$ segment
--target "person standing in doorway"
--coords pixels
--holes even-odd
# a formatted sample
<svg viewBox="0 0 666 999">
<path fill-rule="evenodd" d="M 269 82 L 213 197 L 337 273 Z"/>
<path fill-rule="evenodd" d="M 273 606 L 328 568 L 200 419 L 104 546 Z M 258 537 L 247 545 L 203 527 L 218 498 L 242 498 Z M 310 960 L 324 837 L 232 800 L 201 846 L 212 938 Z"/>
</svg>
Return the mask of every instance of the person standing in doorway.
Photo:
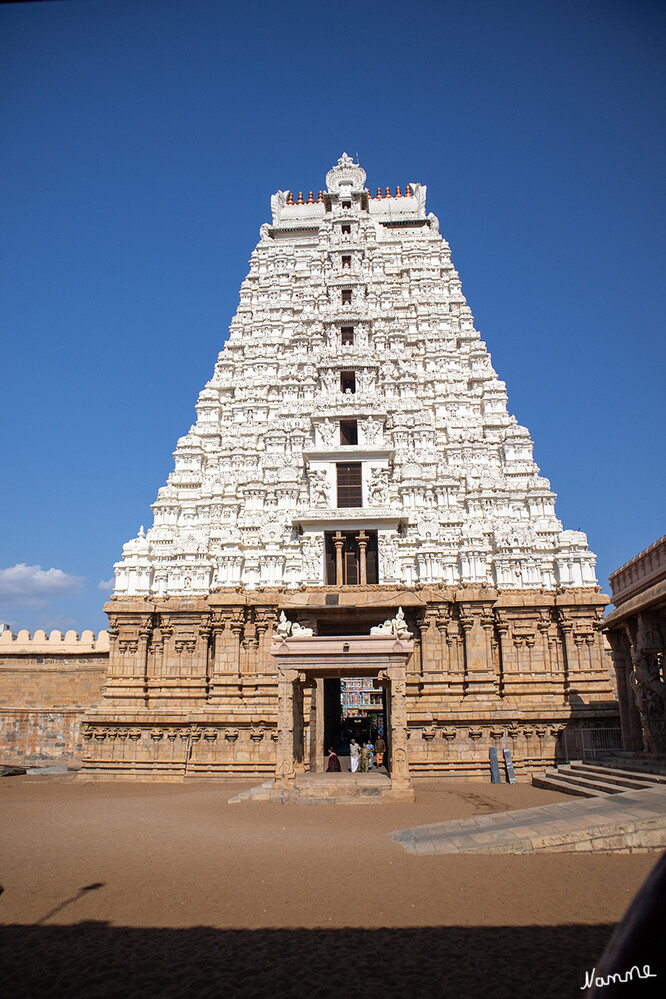
<svg viewBox="0 0 666 999">
<path fill-rule="evenodd" d="M 360 760 L 359 771 L 363 773 L 368 773 L 369 769 L 369 763 L 371 755 L 370 751 L 366 743 L 363 743 L 360 752 Z"/>
<path fill-rule="evenodd" d="M 383 765 L 383 761 L 386 750 L 386 744 L 381 734 L 377 738 L 375 742 L 376 764 L 377 768 Z"/>
<path fill-rule="evenodd" d="M 359 766 L 360 748 L 353 737 L 350 742 L 349 753 L 350 751 L 350 768 L 352 773 L 356 772 Z"/>
</svg>

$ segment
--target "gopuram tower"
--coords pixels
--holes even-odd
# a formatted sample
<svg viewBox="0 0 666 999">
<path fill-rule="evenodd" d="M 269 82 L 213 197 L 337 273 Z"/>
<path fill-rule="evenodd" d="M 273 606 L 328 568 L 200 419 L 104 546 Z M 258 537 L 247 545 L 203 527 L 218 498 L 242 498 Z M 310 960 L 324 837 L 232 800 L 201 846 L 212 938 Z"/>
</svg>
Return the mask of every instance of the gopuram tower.
<svg viewBox="0 0 666 999">
<path fill-rule="evenodd" d="M 124 546 L 109 604 L 111 651 L 103 704 L 86 716 L 87 774 L 156 777 L 263 775 L 289 781 L 303 771 L 323 769 L 328 744 L 341 739 L 339 692 L 342 677 L 373 677 L 387 736 L 392 777 L 397 787 L 414 774 L 488 778 L 489 747 L 508 746 L 520 777 L 561 757 L 562 731 L 618 724 L 608 665 L 598 626 L 604 608 L 585 534 L 563 529 L 554 512 L 555 496 L 533 460 L 530 433 L 508 414 L 505 384 L 498 379 L 464 296 L 437 218 L 426 210 L 426 188 L 419 184 L 369 194 L 365 171 L 344 154 L 326 176 L 326 189 L 313 196 L 279 191 L 271 198 L 272 222 L 262 225 L 228 338 L 196 406 L 198 420 L 177 443 L 174 469 L 153 505 L 154 525 Z"/>
</svg>

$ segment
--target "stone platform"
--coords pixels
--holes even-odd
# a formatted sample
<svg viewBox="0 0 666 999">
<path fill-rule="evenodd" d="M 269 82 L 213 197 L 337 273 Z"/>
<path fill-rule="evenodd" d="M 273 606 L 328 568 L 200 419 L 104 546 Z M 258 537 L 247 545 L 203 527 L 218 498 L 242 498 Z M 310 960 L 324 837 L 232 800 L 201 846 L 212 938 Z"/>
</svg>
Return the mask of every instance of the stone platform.
<svg viewBox="0 0 666 999">
<path fill-rule="evenodd" d="M 414 801 L 414 791 L 410 784 L 395 786 L 388 775 L 376 771 L 365 774 L 359 773 L 308 773 L 297 775 L 295 779 L 284 781 L 284 789 L 280 782 L 271 780 L 229 799 L 229 803 L 239 803 L 247 801 L 265 801 L 289 804 L 331 804 L 342 805 L 379 804 L 389 801 Z"/>
<path fill-rule="evenodd" d="M 409 828 L 388 834 L 389 838 L 403 846 L 409 852 L 423 855 L 438 853 L 525 853 L 537 850 L 556 852 L 605 851 L 614 852 L 639 852 L 666 848 L 666 787 L 655 787 L 574 801 Z"/>
</svg>

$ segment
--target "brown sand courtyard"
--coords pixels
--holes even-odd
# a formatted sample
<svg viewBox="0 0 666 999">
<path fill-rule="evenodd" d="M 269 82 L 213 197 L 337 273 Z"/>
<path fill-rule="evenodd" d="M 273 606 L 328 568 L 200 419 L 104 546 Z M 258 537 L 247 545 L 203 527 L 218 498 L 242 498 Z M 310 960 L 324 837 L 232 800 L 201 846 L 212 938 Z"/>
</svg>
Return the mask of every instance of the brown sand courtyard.
<svg viewBox="0 0 666 999">
<path fill-rule="evenodd" d="M 612 930 L 657 859 L 657 854 L 534 854 L 514 856 L 411 855 L 387 839 L 386 833 L 409 826 L 566 800 L 566 796 L 528 786 L 417 781 L 415 803 L 372 806 L 285 806 L 263 803 L 227 804 L 227 798 L 252 785 L 247 781 L 178 784 L 83 783 L 67 775 L 4 778 L 0 784 L 0 897 L 1 979 L 6 997 L 184 997 L 188 996 L 427 997 L 540 997 L 580 995 L 586 971 L 593 969 Z"/>
</svg>

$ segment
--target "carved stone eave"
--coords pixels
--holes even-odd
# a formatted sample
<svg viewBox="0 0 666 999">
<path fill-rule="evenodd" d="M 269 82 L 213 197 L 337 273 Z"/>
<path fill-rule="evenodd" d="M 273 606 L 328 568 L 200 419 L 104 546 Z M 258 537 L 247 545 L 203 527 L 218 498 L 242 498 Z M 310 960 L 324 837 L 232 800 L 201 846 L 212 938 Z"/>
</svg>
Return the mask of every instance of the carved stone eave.
<svg viewBox="0 0 666 999">
<path fill-rule="evenodd" d="M 294 527 L 309 531 L 342 530 L 352 530 L 362 527 L 396 531 L 402 527 L 408 526 L 410 522 L 408 515 L 405 511 L 382 507 L 348 508 L 319 508 L 314 507 L 304 511 L 292 518 L 291 522 Z"/>
<path fill-rule="evenodd" d="M 395 636 L 356 636 L 314 637 L 275 639 L 269 651 L 276 658 L 286 657 L 290 660 L 302 658 L 316 657 L 318 664 L 326 665 L 326 657 L 348 657 L 353 661 L 350 668 L 354 669 L 359 668 L 364 660 L 371 661 L 373 657 L 398 656 L 407 657 L 413 653 L 414 645 L 412 639 L 402 639 Z M 374 662 L 368 668 L 374 671 L 376 667 Z"/>
<path fill-rule="evenodd" d="M 395 456 L 395 449 L 383 447 L 378 448 L 365 445 L 350 445 L 346 446 L 334 446 L 305 449 L 303 455 L 306 461 L 340 461 L 341 459 L 358 461 L 369 460 L 375 460 L 392 461 Z"/>
<path fill-rule="evenodd" d="M 606 631 L 616 627 L 635 614 L 646 608 L 654 609 L 666 607 L 666 580 L 662 580 L 641 593 L 634 596 L 624 602 L 607 616 L 601 624 L 601 630 Z"/>
</svg>

